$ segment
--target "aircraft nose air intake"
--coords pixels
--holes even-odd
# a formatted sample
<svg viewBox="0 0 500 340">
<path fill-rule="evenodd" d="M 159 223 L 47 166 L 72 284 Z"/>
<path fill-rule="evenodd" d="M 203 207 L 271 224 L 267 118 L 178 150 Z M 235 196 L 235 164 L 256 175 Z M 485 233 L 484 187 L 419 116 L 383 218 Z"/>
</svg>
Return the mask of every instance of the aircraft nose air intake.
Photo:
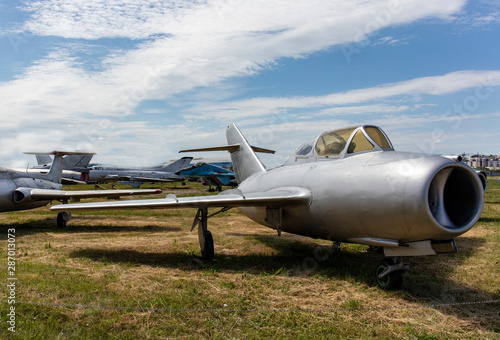
<svg viewBox="0 0 500 340">
<path fill-rule="evenodd" d="M 454 165 L 441 168 L 433 177 L 428 190 L 428 206 L 436 222 L 442 227 L 450 231 L 462 233 L 471 228 L 479 218 L 482 211 L 483 203 L 483 188 L 478 176 L 469 169 L 459 165 Z"/>
<path fill-rule="evenodd" d="M 19 203 L 23 201 L 26 196 L 25 195 L 22 191 L 18 190 L 15 190 L 13 193 L 13 199 L 14 203 Z"/>
</svg>

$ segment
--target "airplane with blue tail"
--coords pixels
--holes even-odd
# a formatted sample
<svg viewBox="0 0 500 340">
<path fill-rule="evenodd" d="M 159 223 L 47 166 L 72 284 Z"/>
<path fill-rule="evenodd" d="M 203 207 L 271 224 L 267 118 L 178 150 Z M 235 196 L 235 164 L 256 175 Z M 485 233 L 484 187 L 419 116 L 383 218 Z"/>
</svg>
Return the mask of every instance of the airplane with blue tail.
<svg viewBox="0 0 500 340">
<path fill-rule="evenodd" d="M 237 183 L 235 181 L 235 176 L 233 171 L 211 164 L 200 162 L 192 166 L 178 171 L 176 174 L 183 177 L 187 179 L 196 179 L 209 186 L 209 191 L 214 191 L 211 186 L 216 186 L 215 191 L 222 191 L 222 186 L 237 186 Z"/>
</svg>

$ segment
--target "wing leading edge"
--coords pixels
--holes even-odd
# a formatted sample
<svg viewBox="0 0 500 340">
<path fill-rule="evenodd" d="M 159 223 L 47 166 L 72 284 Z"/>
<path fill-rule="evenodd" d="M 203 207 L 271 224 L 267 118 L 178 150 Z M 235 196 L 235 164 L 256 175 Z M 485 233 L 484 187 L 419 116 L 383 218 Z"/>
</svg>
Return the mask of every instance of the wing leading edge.
<svg viewBox="0 0 500 340">
<path fill-rule="evenodd" d="M 16 189 L 16 193 L 19 195 L 21 194 L 34 200 L 61 200 L 89 198 L 103 197 L 116 198 L 121 196 L 140 195 L 160 194 L 163 190 L 157 189 L 124 190 L 95 190 L 71 191 L 55 190 L 21 187 Z"/>
<path fill-rule="evenodd" d="M 309 204 L 311 197 L 311 193 L 308 189 L 300 187 L 283 187 L 261 192 L 255 192 L 243 194 L 239 189 L 226 190 L 220 194 L 212 196 L 198 196 L 177 198 L 175 195 L 169 195 L 163 199 L 135 200 L 108 202 L 85 203 L 79 204 L 68 204 L 53 206 L 50 210 L 61 211 L 77 211 L 100 210 L 137 209 L 156 209 L 179 208 L 197 208 L 220 207 L 264 206 L 273 207 L 279 207 L 297 204 Z"/>
</svg>

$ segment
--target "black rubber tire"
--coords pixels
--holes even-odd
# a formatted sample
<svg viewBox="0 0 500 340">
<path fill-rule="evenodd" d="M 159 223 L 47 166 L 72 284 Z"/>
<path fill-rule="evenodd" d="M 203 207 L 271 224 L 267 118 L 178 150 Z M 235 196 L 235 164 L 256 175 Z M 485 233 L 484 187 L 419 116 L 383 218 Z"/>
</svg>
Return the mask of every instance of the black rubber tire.
<svg viewBox="0 0 500 340">
<path fill-rule="evenodd" d="M 202 257 L 203 261 L 212 261 L 214 258 L 214 244 L 212 235 L 210 231 L 207 231 L 205 236 L 204 245 L 204 250 L 202 253 Z"/>
<path fill-rule="evenodd" d="M 377 284 L 381 289 L 389 291 L 392 290 L 397 290 L 401 288 L 403 281 L 403 270 L 394 271 L 388 274 L 382 278 L 377 277 L 383 270 L 389 266 L 395 263 L 390 259 L 384 259 L 376 266 L 375 277 Z"/>
<path fill-rule="evenodd" d="M 57 225 L 59 228 L 63 228 L 66 227 L 67 223 L 64 217 L 63 213 L 58 213 L 57 218 Z"/>
</svg>

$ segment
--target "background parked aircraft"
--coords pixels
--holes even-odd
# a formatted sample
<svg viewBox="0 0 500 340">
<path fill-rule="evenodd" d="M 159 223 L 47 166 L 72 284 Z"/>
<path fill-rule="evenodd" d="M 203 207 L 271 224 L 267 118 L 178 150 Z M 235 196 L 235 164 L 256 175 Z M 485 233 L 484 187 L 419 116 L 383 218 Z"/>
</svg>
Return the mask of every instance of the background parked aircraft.
<svg viewBox="0 0 500 340">
<path fill-rule="evenodd" d="M 237 186 L 235 179 L 234 172 L 221 167 L 206 163 L 200 163 L 196 163 L 196 164 L 189 167 L 181 170 L 175 173 L 187 179 L 194 179 L 199 180 L 203 183 L 209 186 L 209 191 L 213 191 L 212 186 L 216 187 L 215 191 L 222 191 L 222 186 L 228 186 L 230 185 Z"/>
<path fill-rule="evenodd" d="M 105 166 L 96 166 L 91 169 L 85 179 L 88 182 L 126 181 L 133 187 L 139 187 L 142 182 L 167 182 L 184 181 L 184 178 L 174 173 L 177 171 L 188 166 L 192 159 L 192 157 L 184 157 L 171 163 L 160 167 L 146 168 L 107 167 Z"/>
<path fill-rule="evenodd" d="M 198 225 L 198 235 L 203 258 L 208 261 L 214 257 L 213 238 L 207 226 L 209 216 L 208 207 L 221 207 L 220 212 L 236 207 L 256 222 L 277 230 L 278 236 L 283 231 L 295 234 L 340 242 L 355 243 L 381 247 L 387 257 L 376 266 L 375 280 L 382 289 L 396 289 L 401 286 L 404 273 L 409 267 L 407 257 L 458 251 L 454 239 L 472 228 L 481 215 L 484 202 L 484 189 L 478 176 L 470 167 L 456 159 L 435 155 L 396 152 L 384 132 L 376 126 L 361 126 L 326 132 L 300 146 L 289 159 L 285 166 L 266 170 L 254 151 L 270 151 L 251 146 L 233 123 L 226 131 L 228 146 L 186 150 L 186 152 L 228 150 L 231 156 L 239 188 L 225 191 L 217 195 L 178 198 L 171 194 L 164 199 L 140 200 L 121 202 L 105 202 L 57 206 L 50 208 L 57 211 L 118 209 L 139 209 L 192 207 L 198 209 L 192 228 Z"/>
<path fill-rule="evenodd" d="M 83 198 L 101 197 L 116 198 L 127 195 L 148 194 L 158 194 L 162 191 L 158 189 L 138 190 L 100 190 L 78 191 L 63 191 L 61 181 L 62 177 L 63 155 L 76 155 L 72 152 L 61 152 L 53 151 L 54 159 L 49 171 L 45 174 L 39 173 L 31 173 L 0 167 L 0 212 L 23 210 L 32 209 L 46 205 L 50 203 L 54 200 L 58 200 L 64 203 L 70 201 L 77 201 Z M 58 214 L 57 223 L 60 226 L 65 226 L 71 215 L 63 212 Z"/>
</svg>

